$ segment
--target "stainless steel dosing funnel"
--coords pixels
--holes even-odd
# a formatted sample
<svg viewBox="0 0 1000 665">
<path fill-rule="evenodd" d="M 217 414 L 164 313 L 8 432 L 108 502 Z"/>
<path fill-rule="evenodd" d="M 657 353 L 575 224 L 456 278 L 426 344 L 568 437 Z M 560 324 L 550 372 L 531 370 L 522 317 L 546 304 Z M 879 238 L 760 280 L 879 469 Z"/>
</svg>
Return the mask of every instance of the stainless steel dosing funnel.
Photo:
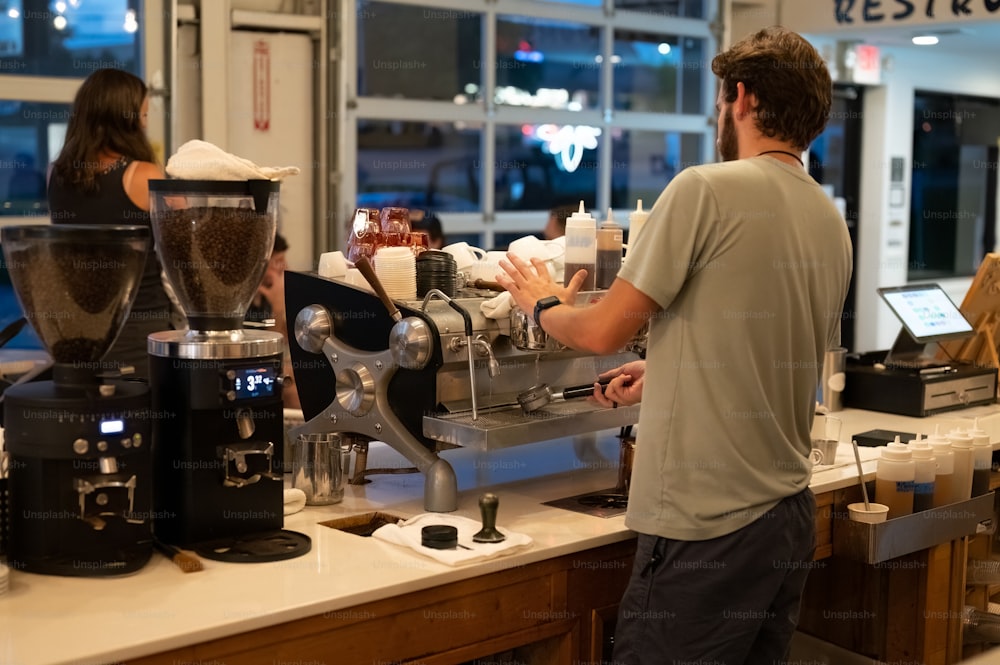
<svg viewBox="0 0 1000 665">
<path fill-rule="evenodd" d="M 588 396 L 593 393 L 593 384 L 587 384 L 565 388 L 560 392 L 553 392 L 549 386 L 543 383 L 534 386 L 518 394 L 517 399 L 524 413 L 530 413 L 542 408 L 551 402 Z M 603 392 L 610 380 L 606 379 L 599 382 Z"/>
</svg>

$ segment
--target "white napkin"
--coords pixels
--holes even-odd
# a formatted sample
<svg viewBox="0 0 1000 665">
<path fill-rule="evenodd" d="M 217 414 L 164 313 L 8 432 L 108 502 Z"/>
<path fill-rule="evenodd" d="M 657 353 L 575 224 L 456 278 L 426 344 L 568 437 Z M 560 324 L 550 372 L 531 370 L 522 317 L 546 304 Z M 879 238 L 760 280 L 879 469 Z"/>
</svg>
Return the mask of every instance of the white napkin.
<svg viewBox="0 0 1000 665">
<path fill-rule="evenodd" d="M 513 304 L 511 295 L 507 292 L 503 292 L 488 300 L 484 301 L 480 304 L 481 313 L 487 318 L 494 319 L 503 319 L 509 316 Z"/>
<path fill-rule="evenodd" d="M 299 167 L 292 166 L 280 167 L 261 167 L 246 159 L 228 153 L 213 144 L 198 140 L 190 140 L 182 145 L 168 161 L 166 167 L 166 172 L 171 178 L 190 180 L 249 180 L 254 179 L 279 180 L 286 176 L 297 175 L 300 171 Z"/>
<path fill-rule="evenodd" d="M 306 495 L 303 490 L 295 488 L 291 488 L 283 490 L 283 515 L 290 515 L 296 513 L 302 510 L 306 504 Z"/>
<path fill-rule="evenodd" d="M 498 528 L 507 538 L 502 543 L 477 543 L 472 540 L 473 535 L 482 529 L 480 522 L 465 517 L 435 513 L 424 513 L 395 524 L 384 525 L 373 532 L 372 536 L 387 542 L 408 547 L 421 554 L 446 564 L 454 566 L 477 562 L 513 553 L 525 549 L 533 543 L 532 539 L 526 535 Z M 471 549 L 458 548 L 449 550 L 440 550 L 422 546 L 422 527 L 428 525 L 448 525 L 456 527 L 458 531 L 458 543 Z"/>
</svg>

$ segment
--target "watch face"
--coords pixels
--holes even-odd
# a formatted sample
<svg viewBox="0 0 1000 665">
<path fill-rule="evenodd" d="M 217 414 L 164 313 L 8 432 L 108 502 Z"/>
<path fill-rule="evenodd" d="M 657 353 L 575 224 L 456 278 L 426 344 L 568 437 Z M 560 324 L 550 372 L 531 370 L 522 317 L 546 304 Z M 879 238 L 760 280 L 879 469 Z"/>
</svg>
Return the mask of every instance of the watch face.
<svg viewBox="0 0 1000 665">
<path fill-rule="evenodd" d="M 540 317 L 540 313 L 544 310 L 559 304 L 562 303 L 557 296 L 548 296 L 537 301 L 534 310 L 534 317 L 536 325 L 540 325 L 539 319 Z"/>
</svg>

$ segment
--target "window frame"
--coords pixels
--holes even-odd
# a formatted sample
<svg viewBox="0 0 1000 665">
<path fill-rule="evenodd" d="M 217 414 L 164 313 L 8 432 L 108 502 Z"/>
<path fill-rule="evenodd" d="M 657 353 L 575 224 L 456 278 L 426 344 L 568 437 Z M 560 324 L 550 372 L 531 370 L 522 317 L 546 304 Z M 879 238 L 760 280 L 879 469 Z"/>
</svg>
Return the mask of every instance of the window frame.
<svg viewBox="0 0 1000 665">
<path fill-rule="evenodd" d="M 517 15 L 591 25 L 601 29 L 601 50 L 605 62 L 611 62 L 616 29 L 705 39 L 705 53 L 716 53 L 719 43 L 711 19 L 655 16 L 640 11 L 615 10 L 613 0 L 605 0 L 603 8 L 573 7 L 571 16 L 567 17 L 568 4 L 525 0 L 505 0 L 501 3 L 484 0 L 380 0 L 396 4 L 483 15 L 482 61 L 484 100 L 464 105 L 436 101 L 408 100 L 405 105 L 385 103 L 384 99 L 357 95 L 358 12 L 353 1 L 340 0 L 340 24 L 335 28 L 340 36 L 340 75 L 343 98 L 339 104 L 336 153 L 337 191 L 332 198 L 336 218 L 344 219 L 351 215 L 359 191 L 356 172 L 358 120 L 400 120 L 418 122 L 470 122 L 482 125 L 481 171 L 481 211 L 472 213 L 439 213 L 448 232 L 457 235 L 478 234 L 483 246 L 492 247 L 497 234 L 537 232 L 544 220 L 544 211 L 496 212 L 493 187 L 496 161 L 496 125 L 528 123 L 585 124 L 601 128 L 603 137 L 609 137 L 617 129 L 703 134 L 701 161 L 714 161 L 714 107 L 716 88 L 710 67 L 703 68 L 701 114 L 656 113 L 621 111 L 613 109 L 613 67 L 602 67 L 599 88 L 600 101 L 598 110 L 572 111 L 494 105 L 491 96 L 496 84 L 496 32 L 498 15 Z M 610 204 L 613 166 L 611 140 L 603 138 L 598 148 L 597 210 L 607 210 Z M 712 17 L 718 13 L 718 0 L 706 0 L 705 16 Z M 627 211 L 622 210 L 618 218 L 625 218 Z"/>
<path fill-rule="evenodd" d="M 165 159 L 167 109 L 163 99 L 166 76 L 167 30 L 171 22 L 165 18 L 175 14 L 176 0 L 136 0 L 139 20 L 142 26 L 141 76 L 150 88 L 151 101 L 148 120 L 147 133 L 161 160 Z M 79 77 L 35 76 L 0 73 L 0 100 L 71 105 L 77 91 L 91 70 L 85 70 L 84 75 Z M 38 215 L 20 216 L 0 216 L 0 226 L 31 224 L 40 222 Z"/>
</svg>

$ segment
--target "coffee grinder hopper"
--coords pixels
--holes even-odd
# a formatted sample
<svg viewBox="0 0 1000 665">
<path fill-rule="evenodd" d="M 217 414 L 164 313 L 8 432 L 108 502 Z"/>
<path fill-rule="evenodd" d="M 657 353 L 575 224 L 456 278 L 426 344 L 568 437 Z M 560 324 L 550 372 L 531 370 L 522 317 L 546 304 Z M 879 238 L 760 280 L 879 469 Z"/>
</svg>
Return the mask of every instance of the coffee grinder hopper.
<svg viewBox="0 0 1000 665">
<path fill-rule="evenodd" d="M 276 232 L 280 182 L 267 180 L 227 181 L 183 180 L 150 180 L 151 220 L 158 254 L 165 273 L 194 331 L 238 330 L 243 328 L 243 318 L 267 267 Z"/>
<path fill-rule="evenodd" d="M 138 226 L 60 225 L 28 225 L 2 228 L 2 243 L 5 259 L 15 293 L 25 315 L 56 364 L 93 368 L 112 346 L 126 320 L 136 295 L 151 240 L 149 229 Z"/>
</svg>

